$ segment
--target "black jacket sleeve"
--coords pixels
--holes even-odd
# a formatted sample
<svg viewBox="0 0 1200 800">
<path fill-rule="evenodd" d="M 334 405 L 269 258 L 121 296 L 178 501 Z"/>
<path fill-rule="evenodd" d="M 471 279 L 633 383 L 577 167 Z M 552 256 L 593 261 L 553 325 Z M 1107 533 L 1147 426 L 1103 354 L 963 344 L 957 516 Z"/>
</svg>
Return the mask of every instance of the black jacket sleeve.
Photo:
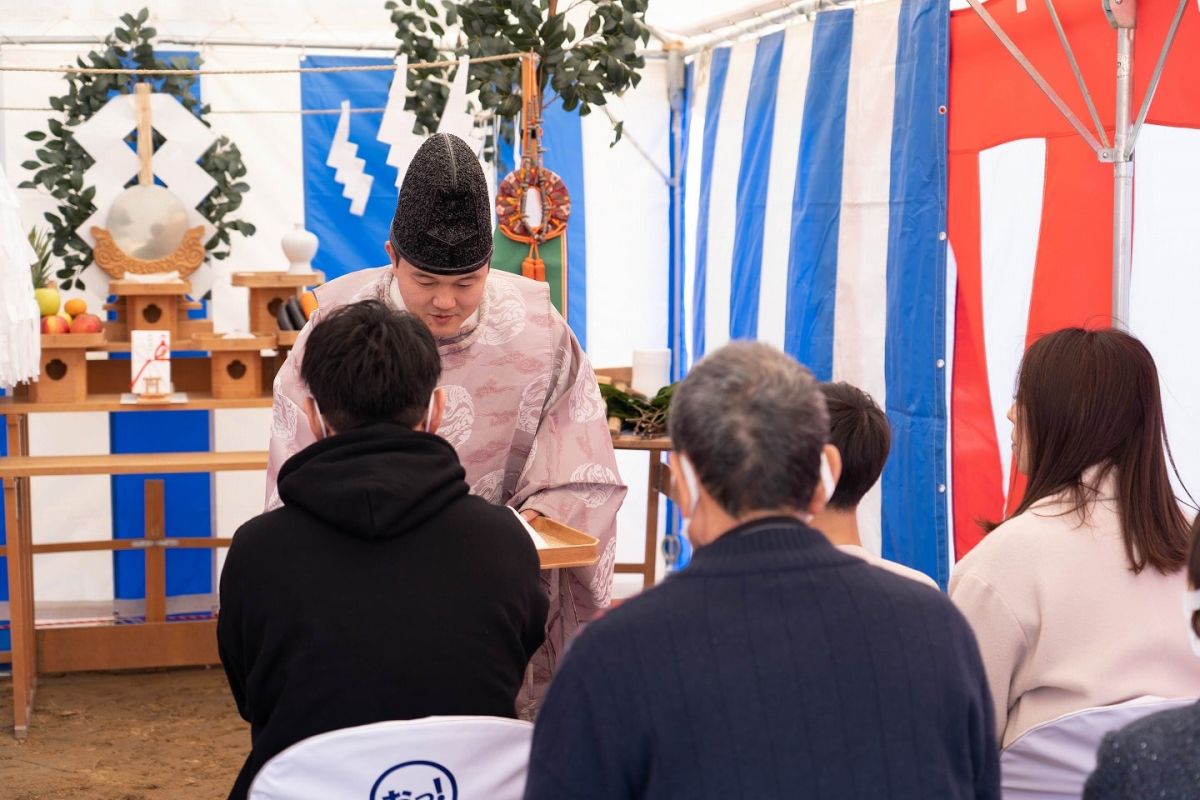
<svg viewBox="0 0 1200 800">
<path fill-rule="evenodd" d="M 219 589 L 219 601 L 220 607 L 217 626 L 217 641 L 219 654 L 229 685 L 240 715 L 250 722 L 249 710 L 246 700 L 246 681 L 249 670 L 246 661 L 247 648 L 244 639 L 244 625 L 243 614 L 244 590 L 240 578 L 240 568 L 243 555 L 236 533 L 222 570 Z"/>
</svg>

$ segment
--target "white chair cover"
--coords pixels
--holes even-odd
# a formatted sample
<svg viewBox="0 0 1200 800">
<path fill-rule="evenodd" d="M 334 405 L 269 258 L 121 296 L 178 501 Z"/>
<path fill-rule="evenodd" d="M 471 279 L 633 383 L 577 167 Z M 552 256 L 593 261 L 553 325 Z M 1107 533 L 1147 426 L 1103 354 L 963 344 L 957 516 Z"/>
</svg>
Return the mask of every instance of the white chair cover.
<svg viewBox="0 0 1200 800">
<path fill-rule="evenodd" d="M 1112 706 L 1084 709 L 1038 725 L 1023 734 L 1001 752 L 1002 797 L 1006 800 L 1045 800 L 1080 797 L 1086 780 L 1096 766 L 1097 750 L 1104 735 L 1152 713 L 1195 703 L 1195 698 L 1166 700 L 1158 697 L 1145 697 Z"/>
<path fill-rule="evenodd" d="M 258 773 L 249 792 L 250 800 L 447 800 L 519 800 L 523 796 L 533 725 L 524 721 L 486 717 L 431 717 L 417 720 L 383 722 L 330 732 L 305 739 L 272 758 Z"/>
</svg>

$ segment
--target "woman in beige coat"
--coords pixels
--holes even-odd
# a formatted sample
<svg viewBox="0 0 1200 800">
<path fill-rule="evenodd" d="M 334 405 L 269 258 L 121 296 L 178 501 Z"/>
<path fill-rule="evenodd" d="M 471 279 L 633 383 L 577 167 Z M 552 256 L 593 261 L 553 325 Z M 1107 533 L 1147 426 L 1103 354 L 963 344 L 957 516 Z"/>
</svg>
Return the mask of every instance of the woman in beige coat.
<svg viewBox="0 0 1200 800">
<path fill-rule="evenodd" d="M 1004 747 L 1034 725 L 1086 708 L 1111 705 L 1144 696 L 1200 697 L 1200 670 L 1178 621 L 1180 604 L 1188 583 L 1183 570 L 1189 546 L 1188 521 L 1175 496 L 1168 475 L 1169 457 L 1156 367 L 1148 350 L 1133 336 L 1114 330 L 1064 329 L 1038 340 L 1023 359 L 1012 412 L 1014 460 L 1029 482 L 1018 509 L 955 567 L 949 592 L 976 632 L 992 692 L 999 738 Z"/>
</svg>

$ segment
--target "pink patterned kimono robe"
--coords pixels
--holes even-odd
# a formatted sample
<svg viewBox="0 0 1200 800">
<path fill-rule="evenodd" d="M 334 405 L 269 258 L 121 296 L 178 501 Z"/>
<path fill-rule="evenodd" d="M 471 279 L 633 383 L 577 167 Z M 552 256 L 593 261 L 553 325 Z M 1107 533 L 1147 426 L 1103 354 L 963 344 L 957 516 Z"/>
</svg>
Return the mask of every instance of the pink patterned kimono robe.
<svg viewBox="0 0 1200 800">
<path fill-rule="evenodd" d="M 551 305 L 547 285 L 493 269 L 487 277 L 485 293 L 476 317 L 455 338 L 439 341 L 447 406 L 438 433 L 457 449 L 473 494 L 520 510 L 531 509 L 599 539 L 602 557 L 594 567 L 542 572 L 550 600 L 546 643 L 532 659 L 517 711 L 530 718 L 573 633 L 610 602 L 615 554 L 615 518 L 627 490 L 618 474 L 603 402 L 590 363 L 563 319 Z M 319 307 L 301 333 L 274 383 L 274 404 L 267 479 L 267 509 L 281 504 L 275 484 L 280 467 L 289 457 L 315 441 L 302 408 L 308 395 L 299 373 L 307 336 L 323 315 L 342 304 L 373 298 L 397 305 L 390 267 L 357 270 L 317 288 Z"/>
</svg>

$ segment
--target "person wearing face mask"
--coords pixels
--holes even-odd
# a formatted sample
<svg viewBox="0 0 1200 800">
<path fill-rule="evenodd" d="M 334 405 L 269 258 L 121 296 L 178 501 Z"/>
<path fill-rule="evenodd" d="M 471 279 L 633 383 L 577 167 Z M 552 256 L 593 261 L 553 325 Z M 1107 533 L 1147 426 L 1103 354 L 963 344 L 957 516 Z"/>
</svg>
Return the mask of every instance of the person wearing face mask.
<svg viewBox="0 0 1200 800">
<path fill-rule="evenodd" d="M 1014 462 L 1029 480 L 1016 510 L 955 565 L 949 584 L 950 596 L 972 625 L 983 655 L 996 712 L 996 733 L 1005 748 L 1031 728 L 1071 713 L 1147 697 L 1175 699 L 1200 697 L 1200 672 L 1177 623 L 1189 543 L 1189 522 L 1175 495 L 1157 369 L 1149 350 L 1134 337 L 1122 331 L 1069 328 L 1045 335 L 1030 346 L 1021 363 L 1012 411 Z"/>
<path fill-rule="evenodd" d="M 615 555 L 616 514 L 627 492 L 618 472 L 604 405 L 590 362 L 550 299 L 548 285 L 489 268 L 493 247 L 491 211 L 484 173 L 469 145 L 451 134 L 434 134 L 417 151 L 405 175 L 387 243 L 388 266 L 351 272 L 315 290 L 319 304 L 276 377 L 266 490 L 268 510 L 279 503 L 275 477 L 283 463 L 314 440 L 310 427 L 302 423 L 309 393 L 302 376 L 308 338 L 335 307 L 372 298 L 420 317 L 436 339 L 443 366 L 442 387 L 445 405 L 439 434 L 457 450 L 473 493 L 493 503 L 514 507 L 529 520 L 541 514 L 598 538 L 602 555 L 596 566 L 545 572 L 542 582 L 552 605 L 546 643 L 531 665 L 520 703 L 522 716 L 529 718 L 573 632 L 610 603 Z"/>
<path fill-rule="evenodd" d="M 309 392 L 302 419 L 315 442 L 285 462 L 278 474 L 282 505 L 245 523 L 235 534 L 220 578 L 219 651 L 238 710 L 251 725 L 252 748 L 229 797 L 244 798 L 257 771 L 274 755 L 310 735 L 374 722 L 439 715 L 515 716 L 515 703 L 528 662 L 543 641 L 548 602 L 539 580 L 539 561 L 534 545 L 515 513 L 471 495 L 454 448 L 436 434 L 445 417 L 445 392 L 435 388 L 442 369 L 433 336 L 419 319 L 372 299 L 333 310 L 310 337 L 302 375 Z"/>
<path fill-rule="evenodd" d="M 840 467 L 837 450 L 828 445 L 829 421 L 822 394 L 808 369 L 766 344 L 739 342 L 714 352 L 695 365 L 673 395 L 669 426 L 674 449 L 674 494 L 686 517 L 686 535 L 697 549 L 689 567 L 589 624 L 572 646 L 552 684 L 535 725 L 525 800 L 723 797 L 914 800 L 1000 797 L 998 759 L 985 674 L 968 624 L 944 595 L 841 551 L 809 524 L 832 492 Z"/>
<path fill-rule="evenodd" d="M 1140 800 L 1145 797 L 1166 800 L 1196 800 L 1200 792 L 1200 702 L 1183 707 L 1153 714 L 1106 735 L 1099 749 L 1097 766 L 1085 785 L 1083 800 Z M 1192 541 L 1187 568 L 1189 588 L 1184 597 L 1184 619 L 1194 655 L 1200 658 L 1200 517 L 1192 525 Z M 1194 668 L 1200 670 L 1200 660 Z"/>
</svg>

